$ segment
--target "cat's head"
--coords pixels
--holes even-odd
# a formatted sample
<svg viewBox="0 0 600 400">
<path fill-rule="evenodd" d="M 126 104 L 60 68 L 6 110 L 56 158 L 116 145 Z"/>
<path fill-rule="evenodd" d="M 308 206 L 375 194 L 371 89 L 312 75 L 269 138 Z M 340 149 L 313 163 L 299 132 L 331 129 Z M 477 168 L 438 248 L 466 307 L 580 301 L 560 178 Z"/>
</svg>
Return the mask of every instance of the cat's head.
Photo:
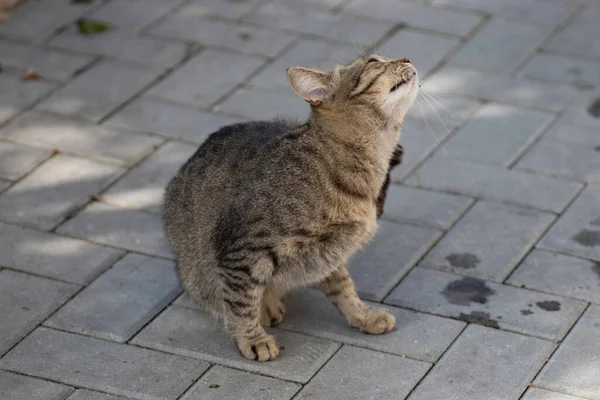
<svg viewBox="0 0 600 400">
<path fill-rule="evenodd" d="M 336 66 L 333 72 L 329 73 L 301 67 L 292 67 L 287 70 L 289 84 L 297 94 L 312 105 L 315 111 L 326 110 L 341 114 L 355 111 L 357 109 L 373 111 L 373 114 L 392 121 L 401 121 L 416 97 L 420 86 L 416 69 L 407 58 L 394 60 L 376 55 L 365 57 L 360 57 L 350 64 Z"/>
</svg>

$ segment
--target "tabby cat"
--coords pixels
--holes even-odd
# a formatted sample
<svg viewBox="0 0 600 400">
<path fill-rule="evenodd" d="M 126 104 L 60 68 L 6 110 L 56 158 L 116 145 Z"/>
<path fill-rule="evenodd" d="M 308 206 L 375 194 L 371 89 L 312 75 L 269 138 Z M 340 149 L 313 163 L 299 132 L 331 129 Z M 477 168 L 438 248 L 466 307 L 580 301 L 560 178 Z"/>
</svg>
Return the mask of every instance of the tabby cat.
<svg viewBox="0 0 600 400">
<path fill-rule="evenodd" d="M 287 69 L 288 81 L 293 91 L 310 104 L 311 115 L 303 125 L 286 121 L 250 122 L 224 127 L 211 135 L 182 167 L 166 189 L 164 217 L 167 235 L 175 251 L 178 274 L 183 288 L 209 312 L 223 319 L 226 329 L 233 337 L 242 355 L 249 359 L 272 360 L 278 356 L 279 348 L 274 338 L 266 333 L 262 326 L 273 326 L 281 321 L 284 313 L 281 297 L 292 288 L 317 284 L 352 327 L 371 334 L 382 334 L 394 328 L 395 318 L 388 310 L 368 306 L 359 299 L 345 264 L 354 253 L 368 243 L 377 230 L 377 219 L 381 215 L 391 168 L 399 162 L 403 151 L 397 145 L 404 116 L 416 97 L 419 86 L 416 70 L 408 59 L 391 60 L 380 56 L 360 57 L 348 65 L 339 65 L 330 73 L 299 67 Z"/>
</svg>

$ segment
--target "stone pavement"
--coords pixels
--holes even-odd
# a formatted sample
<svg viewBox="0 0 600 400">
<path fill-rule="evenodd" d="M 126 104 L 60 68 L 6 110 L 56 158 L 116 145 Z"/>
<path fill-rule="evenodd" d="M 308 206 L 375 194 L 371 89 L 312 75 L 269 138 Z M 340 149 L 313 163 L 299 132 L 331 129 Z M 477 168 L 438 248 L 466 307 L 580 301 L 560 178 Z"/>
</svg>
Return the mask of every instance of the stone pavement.
<svg viewBox="0 0 600 400">
<path fill-rule="evenodd" d="M 600 1 L 594 0 L 118 0 L 109 1 L 27 0 L 0 27 L 0 379 L 0 400 L 85 400 L 264 399 L 557 400 L 600 399 L 600 86 Z M 281 357 L 267 364 L 243 360 L 228 337 L 179 288 L 159 215 L 163 188 L 177 169 L 213 129 L 236 121 L 308 114 L 306 105 L 286 86 L 285 69 L 293 64 L 325 69 L 370 50 L 394 58 L 409 57 L 420 71 L 424 90 L 403 129 L 404 162 L 396 171 L 378 236 L 349 266 L 364 300 L 386 304 L 397 318 L 397 330 L 383 336 L 364 335 L 349 328 L 321 293 L 308 289 L 291 294 L 284 323 L 272 330 L 282 346 Z M 109 23 L 109 31 L 88 38 L 80 34 L 75 23 L 80 17 Z M 20 79 L 25 68 L 32 68 L 44 77 L 40 81 Z"/>
</svg>

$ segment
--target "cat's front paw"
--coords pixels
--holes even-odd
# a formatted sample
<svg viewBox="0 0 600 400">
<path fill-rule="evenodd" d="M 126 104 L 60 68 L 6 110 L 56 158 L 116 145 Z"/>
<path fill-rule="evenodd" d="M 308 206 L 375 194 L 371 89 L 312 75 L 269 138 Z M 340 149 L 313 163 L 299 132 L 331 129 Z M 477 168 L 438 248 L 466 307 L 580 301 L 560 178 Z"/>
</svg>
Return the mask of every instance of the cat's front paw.
<svg viewBox="0 0 600 400">
<path fill-rule="evenodd" d="M 242 339 L 238 339 L 237 345 L 239 350 L 244 357 L 251 360 L 268 361 L 275 359 L 278 355 L 280 350 L 273 336 L 267 335 L 266 334 L 254 340 Z"/>
<path fill-rule="evenodd" d="M 386 333 L 392 330 L 395 325 L 395 317 L 387 309 L 381 308 L 369 308 L 366 313 L 358 328 L 363 332 L 376 335 Z"/>
</svg>

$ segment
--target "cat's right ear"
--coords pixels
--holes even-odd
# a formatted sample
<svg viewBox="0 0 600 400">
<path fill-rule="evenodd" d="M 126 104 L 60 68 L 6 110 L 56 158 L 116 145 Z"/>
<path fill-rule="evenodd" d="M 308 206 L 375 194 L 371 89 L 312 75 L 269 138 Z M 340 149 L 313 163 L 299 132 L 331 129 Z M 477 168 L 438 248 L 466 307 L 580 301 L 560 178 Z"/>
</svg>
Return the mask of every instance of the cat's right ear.
<svg viewBox="0 0 600 400">
<path fill-rule="evenodd" d="M 323 72 L 301 67 L 292 67 L 287 70 L 288 81 L 293 91 L 305 100 L 313 105 L 318 105 L 329 96 L 328 89 L 329 74 Z"/>
</svg>

